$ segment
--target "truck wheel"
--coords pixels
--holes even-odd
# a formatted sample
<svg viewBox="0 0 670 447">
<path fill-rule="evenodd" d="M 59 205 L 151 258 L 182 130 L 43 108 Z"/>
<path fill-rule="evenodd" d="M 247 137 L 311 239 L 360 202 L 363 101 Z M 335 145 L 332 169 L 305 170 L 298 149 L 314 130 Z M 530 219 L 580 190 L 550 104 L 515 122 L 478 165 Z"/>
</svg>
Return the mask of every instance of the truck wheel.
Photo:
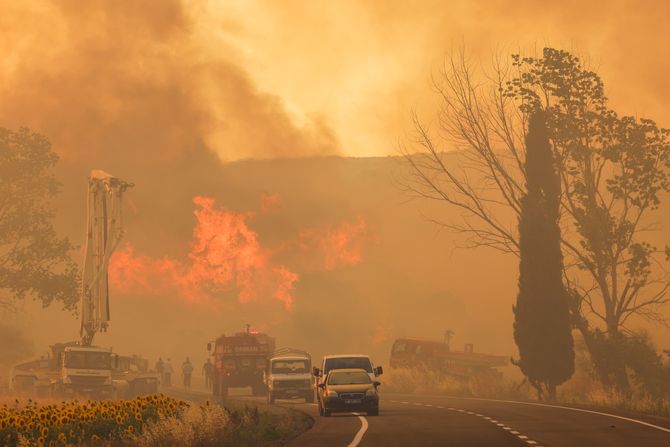
<svg viewBox="0 0 670 447">
<path fill-rule="evenodd" d="M 375 407 L 368 411 L 367 414 L 369 416 L 378 416 L 379 414 L 379 407 Z"/>
</svg>

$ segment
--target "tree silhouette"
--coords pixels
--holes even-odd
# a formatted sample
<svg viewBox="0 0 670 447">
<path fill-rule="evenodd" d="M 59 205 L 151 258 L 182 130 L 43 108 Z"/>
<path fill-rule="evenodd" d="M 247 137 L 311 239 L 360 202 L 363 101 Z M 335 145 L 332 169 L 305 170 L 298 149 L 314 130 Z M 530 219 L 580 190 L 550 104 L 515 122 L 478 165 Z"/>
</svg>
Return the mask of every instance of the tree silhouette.
<svg viewBox="0 0 670 447">
<path fill-rule="evenodd" d="M 519 256 L 519 236 L 516 226 L 521 210 L 521 198 L 525 195 L 524 138 L 528 117 L 541 108 L 547 112 L 547 126 L 561 181 L 560 212 L 561 241 L 564 259 L 564 279 L 569 291 L 572 320 L 582 335 L 602 383 L 626 388 L 628 384 L 624 368 L 612 371 L 597 353 L 599 340 L 625 332 L 632 316 L 667 324 L 659 308 L 668 301 L 670 277 L 659 264 L 670 252 L 658 249 L 642 238 L 649 215 L 659 206 L 661 194 L 670 190 L 670 130 L 660 128 L 651 120 L 619 115 L 609 108 L 602 81 L 596 73 L 584 67 L 580 59 L 565 51 L 545 47 L 541 57 L 523 57 L 514 54 L 509 65 L 498 57 L 487 76 L 481 77 L 462 52 L 448 60 L 436 86 L 442 102 L 438 117 L 439 133 L 435 133 L 414 116 L 419 152 L 405 150 L 411 174 L 405 185 L 410 192 L 421 197 L 443 201 L 461 213 L 461 220 L 438 222 L 447 228 L 467 237 L 470 247 L 486 246 Z M 451 162 L 446 154 L 455 147 L 459 150 Z"/>
<path fill-rule="evenodd" d="M 574 350 L 567 294 L 563 282 L 563 261 L 559 226 L 560 180 L 556 171 L 553 154 L 546 127 L 544 111 L 538 110 L 531 115 L 526 141 L 526 151 L 525 170 L 527 182 L 527 193 L 520 199 L 519 240 L 520 263 L 519 272 L 519 290 L 515 309 L 514 336 L 521 357 L 516 363 L 530 382 L 537 390 L 540 399 L 546 391 L 550 400 L 555 398 L 556 386 L 569 379 L 574 371 Z"/>
<path fill-rule="evenodd" d="M 0 127 L 0 307 L 11 310 L 15 307 L 16 300 L 31 297 L 41 301 L 45 307 L 55 301 L 60 301 L 66 309 L 73 310 L 78 300 L 77 286 L 78 269 L 70 257 L 72 246 L 67 239 L 58 237 L 53 226 L 54 210 L 49 201 L 58 193 L 59 184 L 50 172 L 58 159 L 46 138 L 23 128 L 15 132 Z"/>
</svg>

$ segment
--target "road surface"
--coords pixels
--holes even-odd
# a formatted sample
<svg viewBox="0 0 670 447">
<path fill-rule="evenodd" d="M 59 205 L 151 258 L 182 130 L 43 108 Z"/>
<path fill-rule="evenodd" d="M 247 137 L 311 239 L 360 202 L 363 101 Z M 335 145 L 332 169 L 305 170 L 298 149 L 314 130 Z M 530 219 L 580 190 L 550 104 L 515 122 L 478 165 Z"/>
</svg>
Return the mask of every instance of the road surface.
<svg viewBox="0 0 670 447">
<path fill-rule="evenodd" d="M 415 395 L 381 394 L 380 416 L 370 418 L 364 414 L 336 414 L 331 417 L 318 417 L 317 405 L 278 400 L 277 404 L 309 413 L 317 421 L 312 428 L 292 441 L 291 447 L 417 446 L 512 447 L 590 447 L 596 446 L 619 447 L 670 447 L 670 419 L 644 417 L 622 414 L 613 410 L 595 410 L 508 401 Z M 264 399 L 240 396 L 232 398 L 262 404 Z"/>
</svg>

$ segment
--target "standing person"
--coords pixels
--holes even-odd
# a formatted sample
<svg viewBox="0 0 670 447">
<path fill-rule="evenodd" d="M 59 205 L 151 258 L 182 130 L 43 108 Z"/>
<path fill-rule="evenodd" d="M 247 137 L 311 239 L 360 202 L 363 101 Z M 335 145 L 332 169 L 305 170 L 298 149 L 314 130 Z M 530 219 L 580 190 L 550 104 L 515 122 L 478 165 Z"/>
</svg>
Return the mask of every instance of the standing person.
<svg viewBox="0 0 670 447">
<path fill-rule="evenodd" d="M 185 361 L 182 365 L 183 382 L 186 389 L 190 389 L 191 385 L 191 376 L 194 368 L 193 367 L 191 363 L 189 358 L 187 357 Z"/>
<path fill-rule="evenodd" d="M 170 385 L 171 387 L 171 378 L 173 371 L 173 367 L 171 363 L 171 359 L 169 357 L 163 367 L 164 385 L 169 387 Z"/>
<path fill-rule="evenodd" d="M 208 358 L 202 369 L 202 374 L 204 375 L 205 379 L 205 383 L 207 390 L 211 389 L 213 380 L 213 364 L 212 364 L 210 359 Z"/>
<path fill-rule="evenodd" d="M 161 383 L 164 383 L 164 362 L 162 361 L 162 357 L 159 357 L 159 358 L 155 365 L 155 370 L 158 375 L 160 379 Z"/>
</svg>

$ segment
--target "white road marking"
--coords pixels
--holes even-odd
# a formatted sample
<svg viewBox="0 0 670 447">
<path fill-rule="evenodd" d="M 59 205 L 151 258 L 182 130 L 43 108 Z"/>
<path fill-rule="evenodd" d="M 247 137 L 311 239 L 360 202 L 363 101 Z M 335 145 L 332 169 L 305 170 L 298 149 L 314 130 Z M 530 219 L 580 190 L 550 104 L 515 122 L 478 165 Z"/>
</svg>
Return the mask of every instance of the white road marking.
<svg viewBox="0 0 670 447">
<path fill-rule="evenodd" d="M 529 405 L 553 408 L 598 415 L 626 421 L 634 423 L 665 432 L 670 433 L 670 428 L 660 426 L 643 421 L 607 413 L 559 405 L 554 405 L 530 402 L 525 402 L 509 400 L 504 400 L 480 398 L 460 398 L 467 400 L 474 400 L 495 402 L 510 403 L 524 405 Z"/>
<path fill-rule="evenodd" d="M 362 416 L 358 413 L 352 413 L 357 416 L 361 422 L 361 427 L 355 436 L 353 440 L 349 443 L 347 447 L 357 447 L 361 441 L 368 428 L 368 423 L 365 417 Z"/>
<path fill-rule="evenodd" d="M 448 410 L 453 410 L 461 413 L 475 416 L 480 417 L 492 423 L 506 431 L 516 436 L 520 439 L 525 441 L 529 445 L 535 447 L 542 447 L 535 441 L 531 439 L 517 431 L 513 430 L 509 427 L 495 419 L 493 419 L 487 416 L 462 409 L 458 409 L 450 407 Z M 431 407 L 434 405 L 428 404 L 424 404 L 415 402 L 414 405 L 421 406 Z M 355 447 L 358 443 L 354 444 L 353 442 L 348 447 Z M 435 408 L 443 409 L 446 407 L 440 406 L 435 406 Z M 367 422 L 365 422 L 365 429 L 367 429 Z M 360 415 L 361 420 L 365 420 Z M 363 433 L 365 432 L 362 426 Z M 360 437 L 362 440 L 362 433 Z M 357 413 L 353 413 L 353 414 L 357 415 Z M 360 442 L 360 439 L 357 441 Z"/>
</svg>

